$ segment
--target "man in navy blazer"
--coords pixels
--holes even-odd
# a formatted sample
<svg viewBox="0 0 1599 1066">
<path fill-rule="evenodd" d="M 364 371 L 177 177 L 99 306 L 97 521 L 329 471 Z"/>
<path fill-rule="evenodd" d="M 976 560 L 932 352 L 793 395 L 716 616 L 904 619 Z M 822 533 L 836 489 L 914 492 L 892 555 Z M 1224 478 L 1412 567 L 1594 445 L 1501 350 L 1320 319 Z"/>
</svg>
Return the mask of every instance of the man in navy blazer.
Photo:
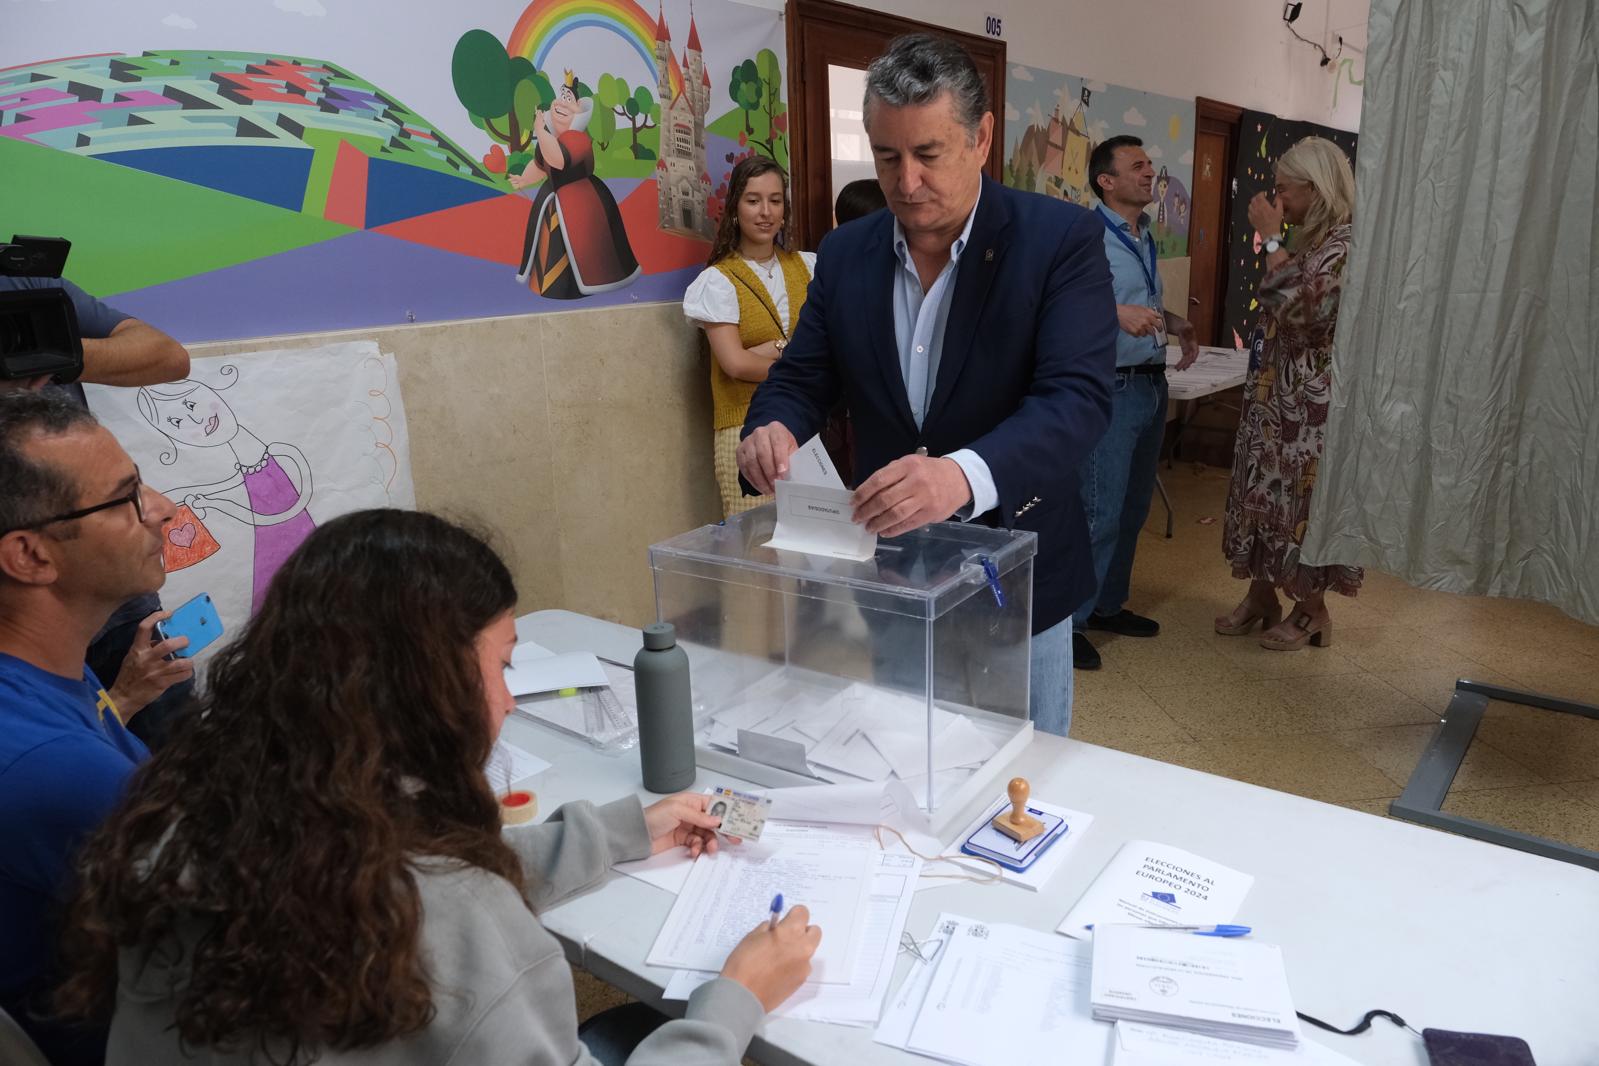
<svg viewBox="0 0 1599 1066">
<path fill-rule="evenodd" d="M 793 337 L 752 399 L 738 453 L 741 472 L 753 490 L 769 493 L 798 444 L 819 430 L 836 399 L 845 398 L 855 434 L 855 471 L 864 479 L 854 494 L 854 519 L 880 535 L 893 536 L 954 517 L 1037 532 L 1030 709 L 1038 728 L 1064 735 L 1069 727 L 1071 698 L 1071 613 L 1097 589 L 1076 473 L 1108 425 L 1118 323 L 1100 220 L 1077 206 L 1004 187 L 982 175 L 995 126 L 984 85 L 966 52 L 948 39 L 919 34 L 896 39 L 869 69 L 864 118 L 888 208 L 833 231 L 821 245 L 816 273 Z"/>
</svg>

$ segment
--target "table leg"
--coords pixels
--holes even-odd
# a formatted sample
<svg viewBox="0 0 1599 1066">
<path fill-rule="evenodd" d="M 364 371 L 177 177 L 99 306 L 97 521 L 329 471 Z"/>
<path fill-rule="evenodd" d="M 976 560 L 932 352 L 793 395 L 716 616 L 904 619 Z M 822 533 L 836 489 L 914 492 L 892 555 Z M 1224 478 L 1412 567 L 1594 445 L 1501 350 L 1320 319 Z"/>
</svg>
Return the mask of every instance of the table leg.
<svg viewBox="0 0 1599 1066">
<path fill-rule="evenodd" d="M 1174 522 L 1173 510 L 1166 490 L 1158 474 L 1155 482 L 1157 491 L 1167 512 L 1165 537 L 1170 540 L 1173 536 Z"/>
</svg>

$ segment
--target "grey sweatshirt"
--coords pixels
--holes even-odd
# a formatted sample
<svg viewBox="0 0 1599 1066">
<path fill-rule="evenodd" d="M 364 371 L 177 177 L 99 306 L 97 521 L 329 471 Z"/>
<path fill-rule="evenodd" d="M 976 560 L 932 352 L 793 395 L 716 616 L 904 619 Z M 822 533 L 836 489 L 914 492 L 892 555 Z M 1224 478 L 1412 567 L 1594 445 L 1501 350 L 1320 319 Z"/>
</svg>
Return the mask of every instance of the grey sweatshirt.
<svg viewBox="0 0 1599 1066">
<path fill-rule="evenodd" d="M 494 874 L 431 858 L 416 863 L 416 881 L 424 912 L 420 935 L 434 989 L 435 1019 L 426 1030 L 377 1048 L 354 1052 L 324 1051 L 318 1066 L 566 1066 L 598 1066 L 578 1039 L 575 997 L 570 970 L 559 943 L 541 924 L 508 882 Z M 631 796 L 599 808 L 583 800 L 563 806 L 543 824 L 506 830 L 506 839 L 522 858 L 534 907 L 545 907 L 602 879 L 613 862 L 648 856 L 650 843 L 639 800 Z M 189 951 L 204 928 L 197 922 L 183 927 L 171 950 L 121 952 L 117 1001 L 107 1051 L 107 1066 L 192 1063 L 222 1066 L 265 1063 L 269 1060 L 252 1050 L 183 1049 L 174 1028 L 175 993 L 187 983 Z M 737 1064 L 765 1011 L 744 986 L 720 977 L 693 992 L 684 1019 L 669 1021 L 644 1041 L 628 1060 L 629 1066 Z"/>
</svg>

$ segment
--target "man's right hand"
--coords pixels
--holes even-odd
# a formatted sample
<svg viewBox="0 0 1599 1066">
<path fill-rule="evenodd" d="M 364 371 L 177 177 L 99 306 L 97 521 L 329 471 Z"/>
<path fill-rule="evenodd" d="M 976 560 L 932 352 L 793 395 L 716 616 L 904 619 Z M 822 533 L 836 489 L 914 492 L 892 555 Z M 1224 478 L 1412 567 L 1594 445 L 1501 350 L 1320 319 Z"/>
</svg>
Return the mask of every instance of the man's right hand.
<svg viewBox="0 0 1599 1066">
<path fill-rule="evenodd" d="M 721 972 L 722 976 L 745 986 L 761 1003 L 767 1012 L 771 1012 L 799 989 L 810 974 L 812 957 L 818 948 L 822 934 L 820 927 L 808 925 L 809 915 L 806 907 L 800 905 L 792 908 L 773 930 L 765 921 L 745 936 L 730 954 Z"/>
<path fill-rule="evenodd" d="M 174 685 L 194 677 L 194 661 L 185 657 L 170 659 L 166 657 L 187 647 L 190 639 L 184 635 L 156 641 L 153 632 L 156 624 L 171 617 L 170 611 L 162 610 L 148 615 L 137 625 L 133 639 L 113 686 L 108 693 L 125 723 Z"/>
<path fill-rule="evenodd" d="M 798 448 L 798 444 L 791 432 L 779 422 L 772 422 L 756 429 L 738 445 L 736 455 L 740 473 L 762 495 L 773 494 L 775 482 L 785 477 L 789 470 L 789 459 Z"/>
<path fill-rule="evenodd" d="M 1151 307 L 1136 305 L 1124 305 L 1118 304 L 1116 308 L 1119 324 L 1122 331 L 1134 336 L 1153 336 L 1157 334 L 1162 324 L 1161 314 Z"/>
</svg>

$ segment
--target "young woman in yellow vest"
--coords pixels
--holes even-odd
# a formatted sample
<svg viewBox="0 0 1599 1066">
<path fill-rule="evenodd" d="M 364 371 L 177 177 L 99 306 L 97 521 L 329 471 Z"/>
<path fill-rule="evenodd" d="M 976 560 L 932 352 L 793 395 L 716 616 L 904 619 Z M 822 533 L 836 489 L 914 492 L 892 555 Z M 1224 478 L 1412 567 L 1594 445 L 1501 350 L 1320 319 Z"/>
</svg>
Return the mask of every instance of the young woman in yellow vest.
<svg viewBox="0 0 1599 1066">
<path fill-rule="evenodd" d="M 769 497 L 742 496 L 735 454 L 741 428 L 754 391 L 783 352 L 800 312 L 815 265 L 815 253 L 790 251 L 788 176 L 776 161 L 758 156 L 740 160 L 731 173 L 727 200 L 706 269 L 689 285 L 684 298 L 685 315 L 706 332 L 711 354 L 715 470 L 725 516 L 731 516 L 768 501 Z"/>
</svg>

